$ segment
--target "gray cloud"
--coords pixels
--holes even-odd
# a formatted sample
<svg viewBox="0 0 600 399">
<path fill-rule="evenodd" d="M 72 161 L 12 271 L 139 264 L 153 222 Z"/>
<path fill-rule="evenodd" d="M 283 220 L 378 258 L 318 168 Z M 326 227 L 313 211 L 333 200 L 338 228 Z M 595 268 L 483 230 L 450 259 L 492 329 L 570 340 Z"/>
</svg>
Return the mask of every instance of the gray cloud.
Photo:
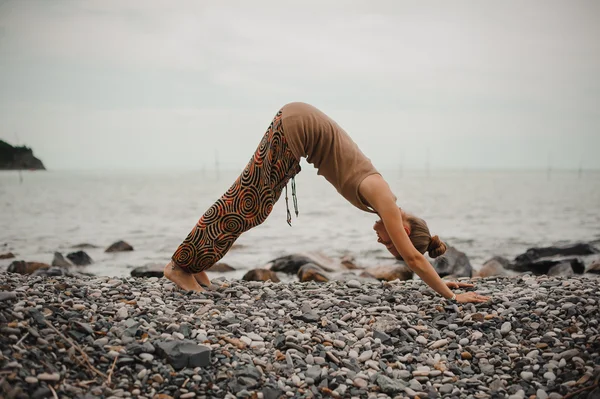
<svg viewBox="0 0 600 399">
<path fill-rule="evenodd" d="M 236 169 L 244 165 L 276 110 L 284 103 L 298 100 L 313 103 L 339 121 L 380 168 L 423 167 L 427 150 L 434 168 L 546 168 L 550 155 L 554 167 L 600 168 L 600 161 L 594 151 L 600 143 L 598 128 L 600 120 L 600 29 L 597 24 L 600 3 L 594 1 L 498 2 L 443 1 L 427 2 L 304 2 L 300 5 L 274 1 L 211 3 L 201 2 L 117 1 L 10 1 L 0 6 L 0 137 L 10 138 L 15 130 L 52 168 L 143 168 L 154 167 L 197 168 L 213 164 L 216 150 L 225 165 Z"/>
</svg>

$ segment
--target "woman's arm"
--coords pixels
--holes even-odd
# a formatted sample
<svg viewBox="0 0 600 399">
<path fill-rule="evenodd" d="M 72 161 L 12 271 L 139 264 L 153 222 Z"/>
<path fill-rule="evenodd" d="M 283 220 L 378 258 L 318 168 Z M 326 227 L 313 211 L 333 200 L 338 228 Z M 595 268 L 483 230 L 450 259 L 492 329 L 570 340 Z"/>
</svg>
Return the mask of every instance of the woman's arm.
<svg viewBox="0 0 600 399">
<path fill-rule="evenodd" d="M 396 203 L 396 199 L 385 180 L 379 175 L 372 175 L 363 180 L 359 188 L 360 193 L 377 212 L 382 220 L 389 235 L 395 247 L 409 268 L 415 272 L 419 277 L 433 289 L 445 298 L 449 299 L 453 297 L 453 293 L 444 281 L 443 282 L 431 264 L 427 261 L 423 255 L 416 250 L 404 229 L 401 210 Z M 473 301 L 477 298 L 470 298 L 475 293 L 469 293 L 468 301 Z M 479 302 L 484 302 L 488 299 L 481 296 Z"/>
</svg>

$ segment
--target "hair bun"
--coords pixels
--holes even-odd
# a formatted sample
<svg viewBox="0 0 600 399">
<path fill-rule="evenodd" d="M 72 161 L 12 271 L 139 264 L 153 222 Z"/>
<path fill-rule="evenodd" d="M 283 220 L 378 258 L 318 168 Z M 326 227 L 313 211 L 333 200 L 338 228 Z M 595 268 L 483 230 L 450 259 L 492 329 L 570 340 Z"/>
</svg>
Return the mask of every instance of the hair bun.
<svg viewBox="0 0 600 399">
<path fill-rule="evenodd" d="M 447 248 L 444 242 L 441 241 L 439 237 L 436 235 L 432 237 L 428 247 L 428 254 L 431 258 L 435 258 L 445 253 Z"/>
</svg>

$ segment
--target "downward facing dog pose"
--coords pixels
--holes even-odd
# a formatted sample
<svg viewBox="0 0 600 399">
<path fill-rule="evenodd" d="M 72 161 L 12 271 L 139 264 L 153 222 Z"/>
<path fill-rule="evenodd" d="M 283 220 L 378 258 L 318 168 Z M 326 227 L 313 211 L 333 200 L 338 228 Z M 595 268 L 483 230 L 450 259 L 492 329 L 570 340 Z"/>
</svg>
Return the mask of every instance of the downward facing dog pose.
<svg viewBox="0 0 600 399">
<path fill-rule="evenodd" d="M 473 285 L 443 281 L 423 255 L 426 251 L 433 258 L 445 253 L 446 245 L 436 236 L 431 236 L 425 221 L 403 211 L 396 205 L 396 198 L 387 183 L 345 131 L 330 118 L 313 106 L 303 103 L 291 103 L 284 106 L 276 115 L 259 144 L 258 148 L 241 174 L 228 191 L 206 211 L 176 251 L 164 271 L 165 276 L 184 290 L 202 291 L 200 283 L 208 286 L 210 282 L 205 272 L 223 257 L 242 233 L 264 222 L 285 187 L 287 204 L 287 183 L 291 178 L 292 194 L 296 215 L 298 214 L 294 177 L 301 170 L 299 162 L 303 156 L 318 169 L 318 174 L 324 176 L 351 204 L 364 211 L 378 214 L 380 219 L 373 225 L 379 240 L 396 259 L 402 259 L 418 276 L 443 297 L 461 302 L 485 302 L 488 298 L 472 292 L 455 295 L 449 288 L 471 287 Z M 291 215 L 288 205 L 287 221 L 291 226 Z"/>
</svg>

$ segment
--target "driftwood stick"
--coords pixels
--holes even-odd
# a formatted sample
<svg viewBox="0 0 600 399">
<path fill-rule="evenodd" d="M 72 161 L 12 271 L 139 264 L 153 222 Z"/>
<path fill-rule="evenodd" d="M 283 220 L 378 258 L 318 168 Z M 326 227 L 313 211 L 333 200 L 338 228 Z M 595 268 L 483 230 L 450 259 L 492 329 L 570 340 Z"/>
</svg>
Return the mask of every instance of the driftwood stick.
<svg viewBox="0 0 600 399">
<path fill-rule="evenodd" d="M 47 325 L 52 329 L 64 340 L 70 345 L 76 349 L 81 355 L 84 361 L 86 367 L 106 380 L 106 375 L 94 367 L 89 361 L 87 354 L 82 350 L 80 346 L 75 343 L 63 334 L 49 322 L 45 320 L 46 325 Z"/>
<path fill-rule="evenodd" d="M 119 356 L 117 353 L 117 356 L 115 356 L 114 360 L 110 369 L 109 372 L 106 382 L 108 386 L 109 385 L 111 384 L 111 379 L 116 363 Z"/>
</svg>

